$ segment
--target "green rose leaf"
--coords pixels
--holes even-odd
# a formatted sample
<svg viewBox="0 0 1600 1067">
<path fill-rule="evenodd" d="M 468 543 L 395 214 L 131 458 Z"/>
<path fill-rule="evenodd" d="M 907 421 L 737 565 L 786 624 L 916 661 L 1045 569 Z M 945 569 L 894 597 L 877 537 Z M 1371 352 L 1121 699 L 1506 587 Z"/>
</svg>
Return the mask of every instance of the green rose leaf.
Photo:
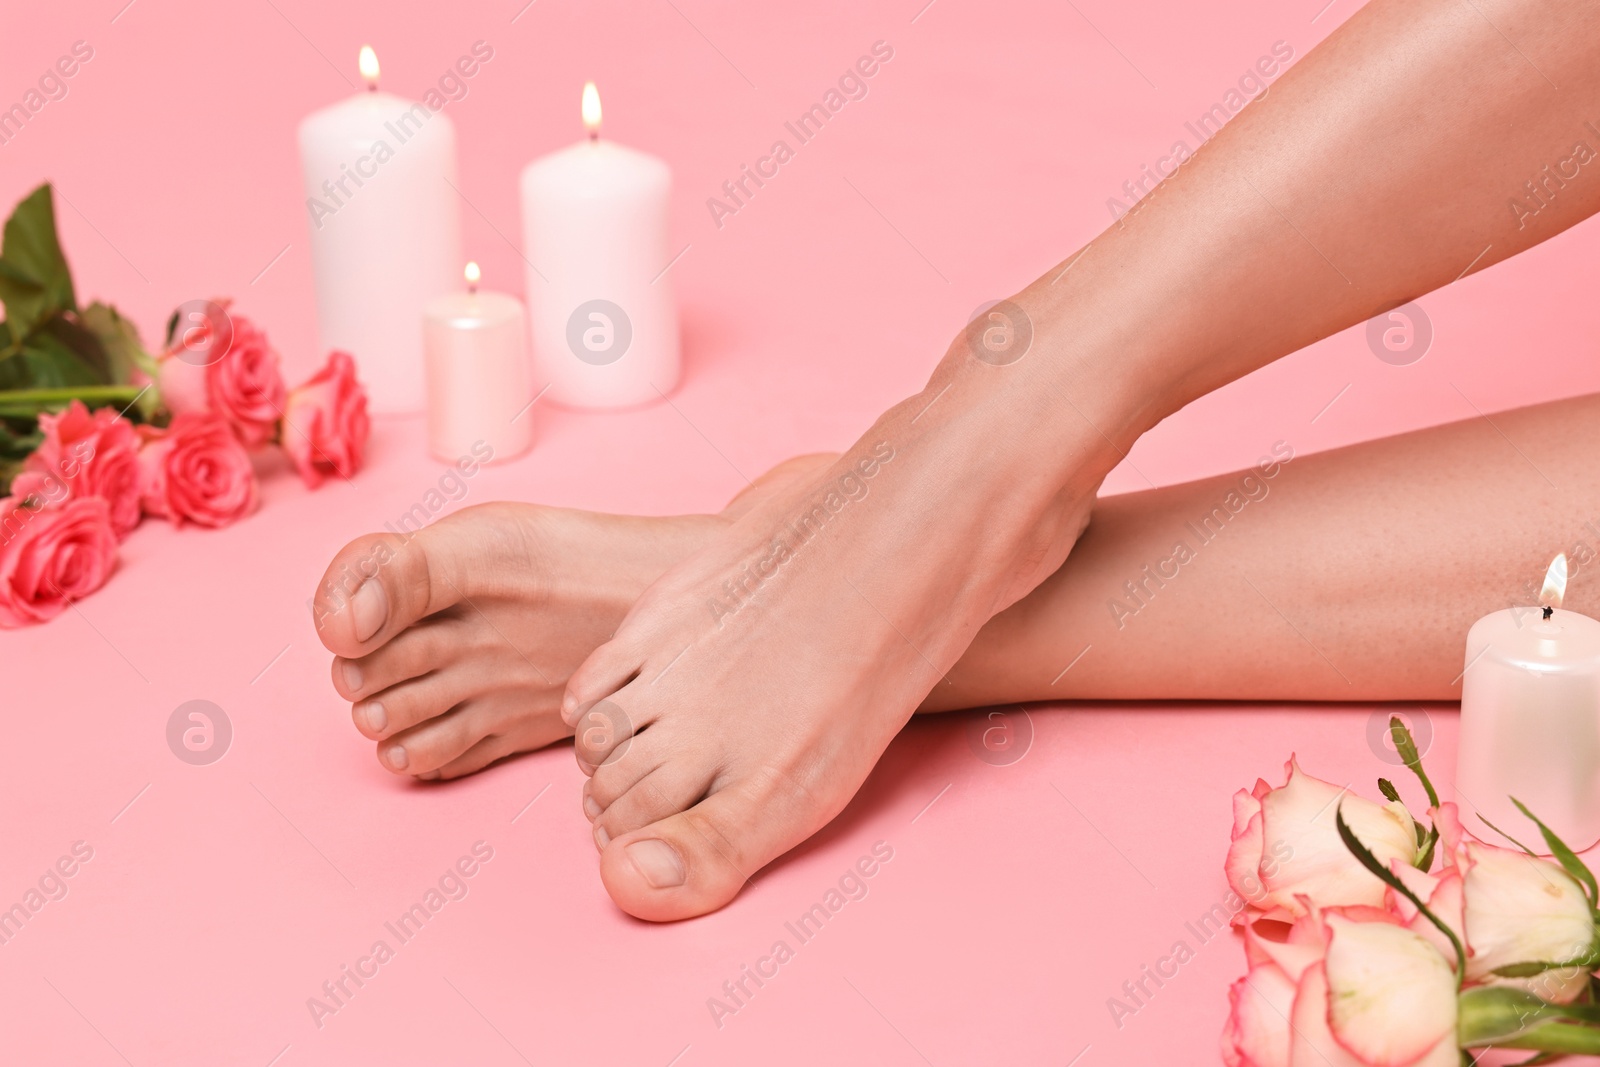
<svg viewBox="0 0 1600 1067">
<path fill-rule="evenodd" d="M 1569 846 L 1515 797 L 1509 797 L 1514 805 L 1537 826 L 1552 854 L 1566 871 L 1585 888 L 1591 907 L 1600 907 L 1600 885 L 1591 871 Z"/>
<path fill-rule="evenodd" d="M 64 310 L 76 310 L 76 300 L 70 272 L 57 237 L 52 188 L 47 182 L 19 203 L 5 224 L 0 249 L 0 303 L 4 304 L 13 338 L 25 338 L 38 325 Z"/>
<path fill-rule="evenodd" d="M 74 313 L 66 313 L 49 319 L 26 340 L 25 344 L 42 348 L 45 337 L 52 339 L 73 356 L 77 362 L 87 367 L 93 372 L 98 383 L 110 382 L 111 374 L 111 365 L 101 339 L 93 332 L 86 328 Z"/>
<path fill-rule="evenodd" d="M 155 381 L 158 371 L 156 359 L 145 349 L 135 326 L 112 306 L 95 302 L 83 311 L 81 318 L 83 326 L 97 337 L 107 357 L 110 384 L 127 385 L 134 381 L 136 371 L 142 373 L 151 382 Z M 134 410 L 147 422 L 154 416 L 161 400 L 155 388 L 150 388 L 141 394 Z"/>
<path fill-rule="evenodd" d="M 132 373 L 136 368 L 154 380 L 157 371 L 156 360 L 145 350 L 135 325 L 111 306 L 97 301 L 89 305 L 81 314 L 81 324 L 99 338 L 109 359 L 112 378 L 110 384 L 129 384 L 132 380 Z"/>
<path fill-rule="evenodd" d="M 103 377 L 68 345 L 49 331 L 39 331 L 22 342 L 17 358 L 0 365 L 8 370 L 21 368 L 20 381 L 8 382 L 0 375 L 0 387 L 10 390 L 28 388 L 57 388 L 73 386 L 90 386 L 103 384 Z"/>
<path fill-rule="evenodd" d="M 42 438 L 31 418 L 16 421 L 0 418 L 0 481 L 7 483 L 21 466 L 22 462 L 41 442 Z"/>
</svg>

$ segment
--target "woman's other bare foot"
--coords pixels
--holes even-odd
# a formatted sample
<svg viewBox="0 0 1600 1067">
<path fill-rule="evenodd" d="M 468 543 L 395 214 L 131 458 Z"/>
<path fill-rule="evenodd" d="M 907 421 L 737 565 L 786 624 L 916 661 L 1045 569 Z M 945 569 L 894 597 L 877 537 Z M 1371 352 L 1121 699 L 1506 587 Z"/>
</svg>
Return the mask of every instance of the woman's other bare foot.
<svg viewBox="0 0 1600 1067">
<path fill-rule="evenodd" d="M 832 457 L 807 455 L 781 464 L 739 495 L 722 514 L 663 518 L 622 517 L 519 503 L 495 503 L 466 508 L 408 537 L 384 533 L 360 537 L 336 554 L 312 603 L 320 639 L 335 656 L 332 673 L 335 689 L 352 703 L 354 726 L 376 744 L 378 760 L 387 770 L 428 780 L 459 777 L 512 754 L 538 748 L 573 734 L 558 712 L 562 691 L 573 669 L 612 633 L 634 601 L 653 581 L 768 494 Z"/>
</svg>

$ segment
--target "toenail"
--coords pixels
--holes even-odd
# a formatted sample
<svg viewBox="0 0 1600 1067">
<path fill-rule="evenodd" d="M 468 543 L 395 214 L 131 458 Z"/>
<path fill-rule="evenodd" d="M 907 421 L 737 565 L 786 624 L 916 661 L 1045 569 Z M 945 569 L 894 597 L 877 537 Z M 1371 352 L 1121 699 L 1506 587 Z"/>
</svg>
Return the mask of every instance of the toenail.
<svg viewBox="0 0 1600 1067">
<path fill-rule="evenodd" d="M 370 730 L 376 733 L 384 730 L 387 724 L 387 717 L 386 712 L 381 703 L 371 702 L 366 706 L 365 715 Z"/>
<path fill-rule="evenodd" d="M 601 808 L 592 796 L 586 795 L 583 800 L 583 809 L 586 815 L 591 821 L 599 817 L 602 812 Z"/>
<path fill-rule="evenodd" d="M 660 839 L 642 839 L 627 846 L 627 853 L 640 874 L 653 888 L 662 889 L 682 885 L 685 877 L 683 864 L 675 849 Z"/>
<path fill-rule="evenodd" d="M 386 591 L 378 579 L 368 579 L 358 588 L 351 601 L 356 639 L 364 642 L 380 630 L 386 620 L 388 608 Z"/>
<path fill-rule="evenodd" d="M 396 770 L 402 770 L 406 767 L 408 760 L 406 752 L 402 746 L 394 746 L 387 753 L 385 758 L 392 768 Z"/>
<path fill-rule="evenodd" d="M 343 662 L 342 669 L 347 689 L 353 692 L 359 691 L 362 680 L 362 673 L 355 663 L 347 660 Z"/>
<path fill-rule="evenodd" d="M 597 826 L 594 831 L 594 839 L 598 849 L 603 851 L 610 840 L 610 834 L 602 827 Z"/>
</svg>

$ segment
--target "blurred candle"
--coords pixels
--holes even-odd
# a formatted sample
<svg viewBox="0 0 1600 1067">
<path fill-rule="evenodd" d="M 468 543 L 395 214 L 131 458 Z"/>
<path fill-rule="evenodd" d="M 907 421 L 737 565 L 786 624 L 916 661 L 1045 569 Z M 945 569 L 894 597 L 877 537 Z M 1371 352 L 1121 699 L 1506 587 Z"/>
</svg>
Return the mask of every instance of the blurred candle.
<svg viewBox="0 0 1600 1067">
<path fill-rule="evenodd" d="M 419 324 L 423 307 L 430 298 L 451 292 L 461 260 L 454 129 L 450 119 L 418 103 L 378 90 L 378 62 L 370 47 L 362 47 L 359 66 L 368 90 L 309 115 L 298 128 L 322 348 L 348 350 L 356 359 L 376 413 L 419 412 L 424 404 L 422 339 Z"/>
<path fill-rule="evenodd" d="M 1469 632 L 1463 681 L 1456 790 L 1467 828 L 1480 837 L 1495 837 L 1470 813 L 1475 812 L 1509 834 L 1533 845 L 1541 841 L 1536 831 L 1526 838 L 1531 825 L 1508 798 L 1514 796 L 1580 852 L 1600 840 L 1600 620 L 1560 608 L 1567 580 L 1567 560 L 1562 554 L 1550 565 L 1541 599 L 1546 608 L 1509 608 L 1478 619 Z"/>
<path fill-rule="evenodd" d="M 582 408 L 620 408 L 654 401 L 674 387 L 681 372 L 677 315 L 669 276 L 668 214 L 671 172 L 661 159 L 600 139 L 600 101 L 593 83 L 586 84 L 581 101 L 587 139 L 528 164 L 520 177 L 525 247 L 530 263 L 526 273 L 536 377 L 547 384 L 551 401 Z"/>
<path fill-rule="evenodd" d="M 533 440 L 531 368 L 526 346 L 526 322 L 522 303 L 509 294 L 478 290 L 479 271 L 475 262 L 466 264 L 467 291 L 436 298 L 425 307 L 423 331 L 426 355 L 429 446 L 434 457 L 452 464 L 489 446 L 494 461 L 511 459 L 527 451 Z"/>
</svg>

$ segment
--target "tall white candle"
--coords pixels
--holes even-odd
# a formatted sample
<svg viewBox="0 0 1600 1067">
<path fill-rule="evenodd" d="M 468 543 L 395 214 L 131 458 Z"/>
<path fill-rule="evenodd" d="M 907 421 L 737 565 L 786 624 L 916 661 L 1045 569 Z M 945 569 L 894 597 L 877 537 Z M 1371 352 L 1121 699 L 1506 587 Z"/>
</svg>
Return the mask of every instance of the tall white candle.
<svg viewBox="0 0 1600 1067">
<path fill-rule="evenodd" d="M 1456 791 L 1469 830 L 1483 837 L 1495 836 L 1473 816 L 1474 812 L 1528 844 L 1540 844 L 1537 833 L 1524 837 L 1531 826 L 1509 800 L 1513 795 L 1576 849 L 1582 850 L 1600 841 L 1600 621 L 1559 607 L 1566 584 L 1566 559 L 1561 555 L 1552 565 L 1541 598 L 1548 609 L 1516 608 L 1497 611 L 1478 620 L 1469 631 L 1463 680 Z"/>
<path fill-rule="evenodd" d="M 422 310 L 429 299 L 453 290 L 461 258 L 454 127 L 449 118 L 422 104 L 377 90 L 378 66 L 371 48 L 362 47 L 360 65 L 368 90 L 309 115 L 299 126 L 299 142 L 308 212 L 320 334 L 323 347 L 346 350 L 356 357 L 375 412 L 420 412 L 424 405 Z"/>
<path fill-rule="evenodd" d="M 658 158 L 600 139 L 600 100 L 592 82 L 583 93 L 582 111 L 589 138 L 537 160 L 522 170 L 521 185 L 527 287 L 536 375 L 555 403 L 582 408 L 621 408 L 654 401 L 677 385 L 680 369 L 678 321 L 668 268 L 671 258 L 667 228 L 671 170 Z"/>
</svg>

